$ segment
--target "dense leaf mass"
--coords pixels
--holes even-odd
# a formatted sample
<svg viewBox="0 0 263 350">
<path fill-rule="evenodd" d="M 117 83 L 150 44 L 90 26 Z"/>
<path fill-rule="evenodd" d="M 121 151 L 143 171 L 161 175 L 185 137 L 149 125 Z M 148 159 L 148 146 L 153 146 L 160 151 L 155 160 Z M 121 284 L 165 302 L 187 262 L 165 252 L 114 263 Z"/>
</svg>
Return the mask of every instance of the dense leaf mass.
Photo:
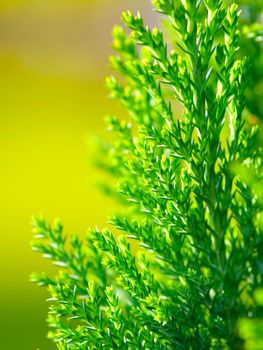
<svg viewBox="0 0 263 350">
<path fill-rule="evenodd" d="M 246 122 L 245 91 L 247 84 L 247 60 L 235 58 L 239 47 L 238 7 L 234 5 L 224 7 L 219 0 L 153 0 L 154 7 L 168 23 L 169 32 L 146 26 L 141 16 L 126 12 L 121 15 L 128 31 L 118 26 L 113 29 L 113 47 L 118 54 L 110 58 L 111 66 L 125 79 L 107 78 L 107 84 L 113 98 L 118 98 L 130 114 L 124 121 L 112 116 L 107 117 L 108 128 L 117 135 L 110 144 L 102 144 L 107 155 L 104 167 L 118 178 L 118 193 L 126 201 L 125 213 L 113 216 L 110 223 L 125 234 L 118 238 L 108 230 L 91 229 L 84 241 L 74 236 L 69 245 L 58 221 L 51 227 L 41 219 L 34 219 L 34 232 L 36 236 L 33 247 L 60 267 L 58 274 L 53 279 L 43 275 L 32 275 L 33 280 L 49 288 L 52 303 L 48 318 L 51 327 L 50 336 L 58 343 L 58 349 L 187 349 L 244 349 L 238 331 L 238 321 L 244 317 L 257 318 L 261 308 L 254 303 L 254 292 L 262 283 L 263 261 L 263 236 L 260 218 L 262 207 L 255 192 L 235 171 L 237 163 L 245 171 L 253 170 L 255 178 L 262 176 L 262 154 L 259 148 L 257 127 Z M 139 241 L 138 248 L 130 249 L 131 240 Z"/>
</svg>

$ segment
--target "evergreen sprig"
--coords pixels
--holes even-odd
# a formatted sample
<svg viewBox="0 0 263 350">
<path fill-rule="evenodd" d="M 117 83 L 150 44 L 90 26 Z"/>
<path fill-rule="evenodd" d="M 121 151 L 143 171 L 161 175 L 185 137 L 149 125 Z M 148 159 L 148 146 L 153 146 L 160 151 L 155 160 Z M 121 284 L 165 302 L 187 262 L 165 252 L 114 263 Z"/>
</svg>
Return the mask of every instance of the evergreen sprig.
<svg viewBox="0 0 263 350">
<path fill-rule="evenodd" d="M 91 229 L 84 241 L 74 236 L 68 245 L 61 224 L 56 222 L 53 228 L 40 219 L 34 219 L 35 242 L 32 247 L 61 267 L 58 275 L 51 279 L 43 275 L 33 275 L 32 279 L 42 285 L 48 286 L 52 300 L 48 321 L 51 327 L 50 337 L 56 341 L 60 349 L 243 349 L 243 342 L 238 332 L 238 321 L 244 317 L 257 318 L 261 309 L 254 301 L 255 290 L 262 285 L 263 237 L 260 218 L 262 207 L 252 186 L 233 170 L 237 164 L 247 171 L 253 168 L 254 176 L 261 182 L 262 172 L 262 153 L 256 145 L 258 136 L 257 127 L 245 122 L 244 115 L 248 60 L 235 57 L 239 47 L 238 5 L 224 6 L 220 0 L 153 0 L 154 9 L 168 19 L 176 45 L 173 49 L 165 39 L 165 34 L 159 29 L 146 26 L 140 14 L 123 13 L 122 19 L 129 31 L 128 35 L 121 26 L 113 29 L 113 47 L 118 54 L 110 58 L 111 66 L 125 78 L 125 82 L 113 77 L 106 79 L 112 97 L 119 99 L 129 112 L 129 117 L 123 121 L 113 116 L 107 118 L 108 128 L 117 135 L 111 144 L 103 145 L 108 154 L 104 167 L 118 178 L 118 192 L 126 202 L 126 213 L 113 216 L 109 222 L 126 236 L 117 239 L 109 230 Z M 131 240 L 139 241 L 139 246 L 130 248 Z"/>
</svg>

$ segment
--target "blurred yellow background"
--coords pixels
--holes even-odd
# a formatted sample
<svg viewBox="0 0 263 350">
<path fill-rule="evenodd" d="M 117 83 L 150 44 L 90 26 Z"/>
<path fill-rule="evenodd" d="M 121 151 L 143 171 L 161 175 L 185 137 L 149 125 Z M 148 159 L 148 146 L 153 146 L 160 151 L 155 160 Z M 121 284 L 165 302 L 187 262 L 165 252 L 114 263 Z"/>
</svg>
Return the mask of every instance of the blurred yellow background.
<svg viewBox="0 0 263 350">
<path fill-rule="evenodd" d="M 119 22 L 120 10 L 131 9 L 140 9 L 144 11 L 148 5 L 141 0 L 99 0 L 95 1 L 81 0 L 1 0 L 0 5 L 0 166 L 0 206 L 1 272 L 0 305 L 1 315 L 0 328 L 1 332 L 0 349 L 32 350 L 45 350 L 55 348 L 46 338 L 47 292 L 30 283 L 29 276 L 32 271 L 47 270 L 48 264 L 30 250 L 31 231 L 30 220 L 32 215 L 42 213 L 49 221 L 58 216 L 63 221 L 66 232 L 75 232 L 84 234 L 89 226 L 97 225 L 105 226 L 108 215 L 114 206 L 110 199 L 104 197 L 91 185 L 96 174 L 88 160 L 89 150 L 85 142 L 91 135 L 101 134 L 104 127 L 103 118 L 106 113 L 114 113 L 117 107 L 112 101 L 107 100 L 104 88 L 104 76 L 110 73 L 107 68 L 107 57 L 110 53 L 111 29 L 114 24 Z"/>
</svg>

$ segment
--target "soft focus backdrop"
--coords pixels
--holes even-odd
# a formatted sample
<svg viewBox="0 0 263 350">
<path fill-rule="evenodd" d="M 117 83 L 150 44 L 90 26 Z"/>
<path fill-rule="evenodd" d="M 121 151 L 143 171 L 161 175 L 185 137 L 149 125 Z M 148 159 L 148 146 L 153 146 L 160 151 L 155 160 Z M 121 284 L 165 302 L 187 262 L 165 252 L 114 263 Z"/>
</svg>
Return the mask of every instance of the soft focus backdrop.
<svg viewBox="0 0 263 350">
<path fill-rule="evenodd" d="M 57 217 L 61 218 L 66 232 L 84 235 L 88 227 L 96 225 L 100 227 L 106 225 L 108 215 L 114 209 L 115 203 L 101 194 L 93 185 L 98 175 L 89 160 L 91 152 L 88 140 L 95 135 L 103 135 L 104 130 L 103 118 L 105 114 L 122 113 L 116 104 L 106 98 L 107 92 L 104 88 L 104 77 L 110 73 L 107 67 L 107 58 L 110 53 L 111 29 L 119 20 L 121 10 L 141 10 L 147 23 L 152 24 L 153 20 L 148 0 L 0 0 L 0 200 L 0 266 L 1 270 L 0 289 L 0 350 L 50 350 L 55 348 L 46 338 L 47 292 L 28 282 L 31 271 L 49 271 L 49 264 L 30 250 L 31 233 L 30 220 L 33 214 L 41 214 L 50 221 Z M 251 57 L 255 64 L 251 73 L 252 83 L 250 97 L 255 110 L 250 111 L 262 118 L 262 49 L 262 47 L 250 38 L 242 42 L 242 50 Z M 247 7 L 243 6 L 243 20 L 253 24 L 256 19 L 262 23 L 262 18 L 259 14 L 262 9 L 262 0 L 237 0 L 241 4 L 252 4 L 251 19 Z"/>
<path fill-rule="evenodd" d="M 147 7 L 142 0 L 92 0 L 1 0 L 0 5 L 0 166 L 0 231 L 1 249 L 0 260 L 1 272 L 0 305 L 1 318 L 0 325 L 1 334 L 0 349 L 7 350 L 46 350 L 54 348 L 46 338 L 47 293 L 29 282 L 29 276 L 32 271 L 47 270 L 48 264 L 30 250 L 31 231 L 30 220 L 32 215 L 42 213 L 45 218 L 52 220 L 56 217 L 61 218 L 67 232 L 85 233 L 88 227 L 96 224 L 101 227 L 106 224 L 108 214 L 112 211 L 114 204 L 97 191 L 92 184 L 97 174 L 88 161 L 90 151 L 87 141 L 92 135 L 102 134 L 104 129 L 103 118 L 106 113 L 115 113 L 116 105 L 107 99 L 104 87 L 104 78 L 109 72 L 107 65 L 107 57 L 110 53 L 111 29 L 114 24 L 119 22 L 120 10 L 131 9 L 139 9 L 145 12 Z"/>
</svg>

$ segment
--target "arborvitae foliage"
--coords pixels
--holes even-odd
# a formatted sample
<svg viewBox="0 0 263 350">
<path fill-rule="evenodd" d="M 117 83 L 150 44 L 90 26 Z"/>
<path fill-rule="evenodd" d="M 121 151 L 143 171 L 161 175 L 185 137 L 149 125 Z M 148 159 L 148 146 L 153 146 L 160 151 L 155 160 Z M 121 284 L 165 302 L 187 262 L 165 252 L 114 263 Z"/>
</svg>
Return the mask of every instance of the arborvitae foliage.
<svg viewBox="0 0 263 350">
<path fill-rule="evenodd" d="M 241 164 L 243 169 L 253 168 L 253 174 L 258 180 L 261 175 L 262 158 L 260 150 L 256 147 L 257 129 L 245 121 L 243 110 L 245 106 L 245 89 L 247 84 L 246 61 L 235 58 L 239 47 L 238 10 L 236 4 L 225 8 L 219 0 L 154 0 L 153 5 L 171 24 L 173 43 L 165 43 L 163 31 L 148 28 L 139 14 L 125 13 L 121 17 L 129 30 L 129 35 L 120 27 L 115 27 L 113 47 L 118 53 L 111 60 L 112 67 L 126 79 L 110 77 L 107 81 L 112 97 L 119 99 L 130 113 L 126 121 L 111 117 L 107 117 L 108 127 L 116 133 L 115 141 L 104 147 L 108 155 L 105 167 L 118 177 L 118 191 L 126 203 L 125 213 L 111 218 L 111 223 L 127 237 L 117 238 L 108 230 L 91 229 L 84 241 L 74 236 L 68 244 L 59 221 L 52 228 L 41 219 L 34 219 L 35 242 L 32 247 L 61 268 L 54 278 L 34 274 L 33 280 L 49 288 L 52 303 L 48 318 L 51 328 L 50 335 L 57 343 L 60 349 L 243 349 L 243 344 L 238 332 L 238 321 L 246 316 L 253 319 L 259 316 L 260 308 L 254 301 L 254 292 L 262 283 L 263 249 L 263 235 L 259 220 L 262 208 L 256 195 L 235 171 L 235 164 Z M 129 242 L 136 239 L 140 244 L 131 251 Z"/>
<path fill-rule="evenodd" d="M 263 26 L 263 1 L 261 0 L 256 1 L 252 0 L 239 0 L 243 9 L 241 20 L 241 39 L 240 46 L 242 55 L 248 56 L 254 63 L 250 65 L 249 74 L 250 83 L 247 91 L 247 108 L 258 118 L 263 119 L 263 106 L 262 102 L 263 98 Z"/>
</svg>

